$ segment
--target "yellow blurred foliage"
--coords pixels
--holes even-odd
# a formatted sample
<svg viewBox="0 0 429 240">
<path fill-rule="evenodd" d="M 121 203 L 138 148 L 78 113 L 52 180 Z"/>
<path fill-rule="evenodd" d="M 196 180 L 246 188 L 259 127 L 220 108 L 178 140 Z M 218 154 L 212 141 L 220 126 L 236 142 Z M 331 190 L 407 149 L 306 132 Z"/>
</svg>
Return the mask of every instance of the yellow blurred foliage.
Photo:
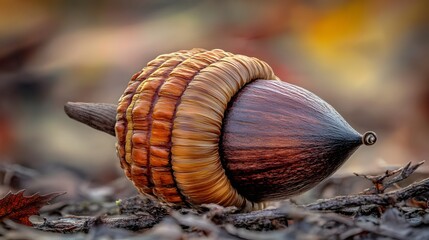
<svg viewBox="0 0 429 240">
<path fill-rule="evenodd" d="M 380 80 L 379 75 L 385 65 L 390 64 L 390 59 L 397 50 L 398 46 L 421 21 L 426 17 L 429 1 L 390 1 L 386 1 L 357 0 L 353 1 L 346 1 L 324 11 L 315 11 L 316 16 L 306 27 L 298 29 L 298 37 L 309 58 L 315 62 L 330 75 L 334 75 L 334 79 L 341 79 L 343 84 L 356 88 L 362 87 L 369 88 Z"/>
</svg>

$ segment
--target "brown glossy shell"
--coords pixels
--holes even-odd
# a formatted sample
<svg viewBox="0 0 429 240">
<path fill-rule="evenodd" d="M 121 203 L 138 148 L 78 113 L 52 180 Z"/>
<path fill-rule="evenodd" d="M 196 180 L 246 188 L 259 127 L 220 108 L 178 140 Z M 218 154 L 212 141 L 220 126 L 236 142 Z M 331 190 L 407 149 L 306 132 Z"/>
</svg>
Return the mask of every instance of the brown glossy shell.
<svg viewBox="0 0 429 240">
<path fill-rule="evenodd" d="M 115 129 L 117 140 L 117 152 L 126 175 L 142 193 L 151 195 L 170 203 L 188 203 L 192 204 L 215 203 L 226 206 L 232 205 L 246 209 L 259 209 L 263 204 L 250 201 L 236 190 L 226 175 L 219 152 L 221 134 L 224 117 L 229 102 L 246 84 L 256 79 L 276 79 L 274 73 L 266 63 L 255 58 L 232 54 L 218 49 L 209 51 L 201 49 L 193 49 L 159 56 L 139 72 L 133 76 L 119 102 Z"/>
<path fill-rule="evenodd" d="M 231 102 L 224 119 L 224 123 L 222 132 L 221 151 L 227 175 L 233 186 L 244 196 L 251 201 L 259 202 L 286 198 L 309 189 L 319 183 L 337 170 L 341 165 L 362 143 L 362 137 L 327 103 L 309 91 L 294 85 L 279 81 L 261 81 L 257 80 L 249 84 L 238 93 Z"/>
</svg>

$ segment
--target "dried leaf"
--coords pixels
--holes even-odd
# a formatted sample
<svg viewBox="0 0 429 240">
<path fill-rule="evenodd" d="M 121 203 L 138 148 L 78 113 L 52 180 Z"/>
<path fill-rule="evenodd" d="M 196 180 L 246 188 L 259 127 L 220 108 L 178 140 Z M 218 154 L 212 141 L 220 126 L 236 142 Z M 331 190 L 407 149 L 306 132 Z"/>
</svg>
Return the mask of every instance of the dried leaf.
<svg viewBox="0 0 429 240">
<path fill-rule="evenodd" d="M 5 219 L 9 219 L 21 224 L 32 226 L 32 224 L 29 219 L 30 216 L 35 215 L 39 213 L 40 208 L 49 203 L 48 202 L 65 193 L 54 193 L 43 195 L 35 194 L 31 196 L 24 196 L 24 190 L 21 190 L 16 193 L 9 192 L 6 196 L 0 199 L 0 221 L 3 221 Z"/>
</svg>

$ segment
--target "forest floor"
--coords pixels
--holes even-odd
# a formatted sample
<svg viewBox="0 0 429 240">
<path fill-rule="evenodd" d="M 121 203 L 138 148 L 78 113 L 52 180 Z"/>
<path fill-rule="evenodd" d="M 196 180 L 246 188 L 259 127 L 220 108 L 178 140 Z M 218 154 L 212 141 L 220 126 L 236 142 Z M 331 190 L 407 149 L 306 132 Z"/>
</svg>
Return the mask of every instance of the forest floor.
<svg viewBox="0 0 429 240">
<path fill-rule="evenodd" d="M 63 200 L 64 193 L 50 193 L 46 195 L 27 195 L 24 191 L 12 192 L 0 200 L 0 236 L 4 239 L 429 239 L 429 212 L 428 208 L 429 190 L 429 179 L 427 174 L 415 171 L 423 162 L 410 164 L 398 169 L 387 171 L 379 175 L 364 175 L 332 177 L 322 183 L 308 194 L 301 197 L 274 204 L 269 209 L 244 213 L 233 207 L 226 208 L 212 204 L 201 206 L 197 208 L 181 207 L 172 207 L 138 195 L 121 199 L 114 198 L 116 192 L 121 188 L 122 180 L 88 190 L 82 200 Z M 10 166 L 4 165 L 1 170 L 3 177 L 3 185 L 11 184 L 11 178 L 31 178 L 33 171 L 16 165 Z M 332 195 L 336 197 L 319 199 L 310 203 L 302 204 L 310 199 Z"/>
</svg>

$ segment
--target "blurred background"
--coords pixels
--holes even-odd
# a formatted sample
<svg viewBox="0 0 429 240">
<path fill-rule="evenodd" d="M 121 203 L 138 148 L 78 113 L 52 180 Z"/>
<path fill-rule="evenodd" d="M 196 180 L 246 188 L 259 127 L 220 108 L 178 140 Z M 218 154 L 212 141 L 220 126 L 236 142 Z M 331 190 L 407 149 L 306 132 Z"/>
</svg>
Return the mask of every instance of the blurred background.
<svg viewBox="0 0 429 240">
<path fill-rule="evenodd" d="M 327 101 L 360 133 L 370 130 L 376 131 L 380 139 L 373 147 L 361 147 L 336 174 L 373 173 L 411 161 L 427 160 L 429 149 L 429 0 L 420 0 L 292 1 L 221 0 L 215 1 L 147 1 L 135 0 L 125 1 L 33 1 L 10 1 L 0 0 L 0 155 L 5 183 L 30 189 L 52 189 L 58 191 L 67 191 L 69 196 L 88 191 L 93 183 L 105 183 L 123 177 L 115 151 L 113 137 L 89 128 L 70 119 L 63 113 L 63 105 L 68 101 L 116 103 L 132 75 L 146 65 L 148 61 L 163 53 L 198 47 L 210 49 L 217 48 L 260 58 L 270 64 L 281 79 L 306 88 Z M 427 164 L 420 169 L 429 169 Z M 30 179 L 27 185 L 21 182 Z"/>
</svg>

